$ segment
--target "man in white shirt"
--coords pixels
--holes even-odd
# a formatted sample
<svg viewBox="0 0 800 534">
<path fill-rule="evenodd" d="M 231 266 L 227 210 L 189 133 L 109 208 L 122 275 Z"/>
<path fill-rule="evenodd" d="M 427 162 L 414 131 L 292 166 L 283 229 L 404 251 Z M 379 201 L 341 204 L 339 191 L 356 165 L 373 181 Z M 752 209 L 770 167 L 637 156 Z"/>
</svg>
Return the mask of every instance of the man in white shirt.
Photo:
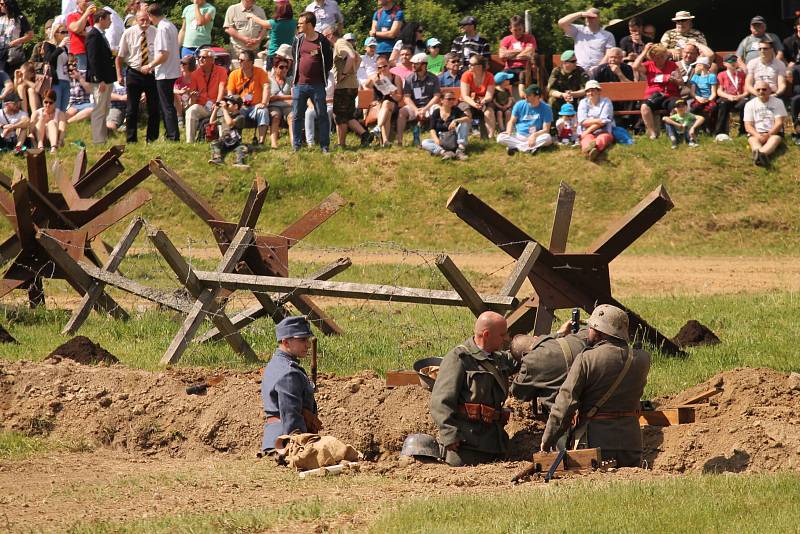
<svg viewBox="0 0 800 534">
<path fill-rule="evenodd" d="M 158 102 L 159 102 L 154 73 L 142 74 L 142 68 L 149 63 L 155 48 L 156 29 L 150 25 L 149 15 L 143 10 L 136 13 L 136 24 L 124 31 L 120 43 L 119 53 L 115 60 L 118 80 L 127 87 L 126 132 L 127 143 L 136 143 L 139 112 L 139 103 L 143 93 L 146 97 L 148 120 L 146 138 L 147 142 L 158 140 L 160 115 Z M 128 65 L 123 78 L 123 64 Z"/>
<path fill-rule="evenodd" d="M 771 94 L 771 87 L 767 81 L 758 80 L 754 87 L 757 97 L 752 99 L 744 107 L 744 118 L 745 128 L 748 134 L 748 141 L 752 151 L 753 163 L 758 166 L 769 166 L 769 156 L 783 143 L 784 123 L 788 113 L 782 101 Z"/>
<path fill-rule="evenodd" d="M 361 57 L 361 61 L 357 73 L 359 84 L 362 84 L 377 71 L 377 61 L 378 55 L 376 54 L 377 40 L 373 37 L 367 37 L 364 42 L 365 52 Z"/>
<path fill-rule="evenodd" d="M 759 57 L 751 60 L 747 64 L 747 75 L 745 81 L 745 88 L 747 92 L 754 96 L 758 96 L 755 87 L 755 83 L 759 81 L 763 81 L 767 82 L 771 89 L 771 93 L 779 97 L 783 96 L 787 88 L 786 79 L 786 67 L 781 60 L 776 59 L 774 44 L 771 40 L 764 40 L 758 43 L 758 47 Z"/>
<path fill-rule="evenodd" d="M 591 8 L 585 11 L 569 14 L 559 20 L 558 24 L 567 36 L 575 41 L 574 50 L 578 61 L 578 65 L 587 70 L 604 62 L 604 58 L 607 51 L 616 46 L 615 38 L 610 32 L 603 30 L 599 20 L 599 9 Z M 585 25 L 573 24 L 580 18 L 584 18 Z"/>
<path fill-rule="evenodd" d="M 175 81 L 180 75 L 180 66 L 178 32 L 177 28 L 165 18 L 163 10 L 159 4 L 150 4 L 147 9 L 151 24 L 156 27 L 153 55 L 149 63 L 143 66 L 141 72 L 148 74 L 154 72 L 161 113 L 164 123 L 166 139 L 170 141 L 179 141 L 179 132 L 173 90 Z"/>
<path fill-rule="evenodd" d="M 11 93 L 4 98 L 2 108 L 0 111 L 0 149 L 5 150 L 9 150 L 16 149 L 24 143 L 27 133 L 27 128 L 29 124 L 29 118 L 28 114 L 20 109 L 20 101 L 19 96 L 15 93 Z"/>
<path fill-rule="evenodd" d="M 343 16 L 338 4 L 335 0 L 313 0 L 305 9 L 305 11 L 314 13 L 316 17 L 315 31 L 322 32 L 325 27 L 330 27 L 335 28 L 340 35 L 343 30 Z"/>
</svg>

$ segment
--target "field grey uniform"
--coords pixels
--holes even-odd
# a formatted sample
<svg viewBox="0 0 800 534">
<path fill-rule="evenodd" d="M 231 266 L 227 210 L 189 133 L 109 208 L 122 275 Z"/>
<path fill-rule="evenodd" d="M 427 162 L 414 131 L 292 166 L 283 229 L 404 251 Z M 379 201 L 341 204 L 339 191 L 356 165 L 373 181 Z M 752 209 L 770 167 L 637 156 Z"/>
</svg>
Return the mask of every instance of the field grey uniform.
<svg viewBox="0 0 800 534">
<path fill-rule="evenodd" d="M 550 335 L 540 336 L 534 341 L 534 336 L 525 336 L 523 342 L 530 341 L 530 346 L 523 351 L 520 370 L 513 382 L 510 389 L 511 395 L 521 400 L 536 402 L 539 397 L 545 416 L 551 411 L 559 390 L 566 378 L 568 371 L 578 354 L 586 347 L 589 329 L 585 328 L 574 334 L 571 333 L 559 338 Z M 562 348 L 562 343 L 567 345 Z"/>
<path fill-rule="evenodd" d="M 640 349 L 630 349 L 625 341 L 613 337 L 600 341 L 577 356 L 558 394 L 548 420 L 542 442 L 542 450 L 550 450 L 562 434 L 567 431 L 576 410 L 579 414 L 578 425 L 587 424 L 588 447 L 600 447 L 603 460 L 616 459 L 619 467 L 637 467 L 641 464 L 642 439 L 638 415 L 616 416 L 622 413 L 632 413 L 640 410 L 640 400 L 646 383 L 651 361 L 650 353 Z M 627 373 L 616 390 L 600 409 L 595 418 L 587 421 L 585 416 L 607 392 L 622 370 L 630 352 L 634 357 Z"/>
<path fill-rule="evenodd" d="M 518 369 L 518 364 L 508 352 L 487 353 L 477 346 L 472 337 L 450 351 L 444 358 L 434 385 L 430 402 L 431 415 L 439 430 L 439 439 L 444 447 L 457 442 L 462 443 L 457 451 L 447 451 L 445 461 L 452 466 L 470 465 L 490 461 L 507 452 L 509 439 L 501 421 L 489 423 L 471 420 L 458 408 L 466 403 L 484 404 L 500 411 L 507 397 L 508 379 Z M 505 383 L 501 383 L 490 370 L 492 365 Z"/>
</svg>

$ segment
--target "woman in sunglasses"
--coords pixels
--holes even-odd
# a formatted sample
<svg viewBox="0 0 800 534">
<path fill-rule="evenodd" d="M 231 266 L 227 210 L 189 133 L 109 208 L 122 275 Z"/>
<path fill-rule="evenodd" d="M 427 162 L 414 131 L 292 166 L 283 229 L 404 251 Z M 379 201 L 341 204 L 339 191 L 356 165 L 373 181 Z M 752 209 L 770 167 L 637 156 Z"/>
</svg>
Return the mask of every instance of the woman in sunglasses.
<svg viewBox="0 0 800 534">
<path fill-rule="evenodd" d="M 43 102 L 43 106 L 35 111 L 31 117 L 30 122 L 30 134 L 33 146 L 43 149 L 49 146 L 51 154 L 56 152 L 57 148 L 63 146 L 66 132 L 67 122 L 66 114 L 55 106 L 57 94 L 51 89 L 45 96 Z"/>
<path fill-rule="evenodd" d="M 78 68 L 77 63 L 69 63 L 67 69 L 70 80 L 69 95 L 69 104 L 66 112 L 68 123 L 73 123 L 88 119 L 91 115 L 94 106 L 90 99 L 90 95 L 92 91 L 91 85 L 86 81 Z"/>
<path fill-rule="evenodd" d="M 293 136 L 292 109 L 292 76 L 289 72 L 289 61 L 279 56 L 274 56 L 270 78 L 270 95 L 268 109 L 270 120 L 270 131 L 271 145 L 273 149 L 278 148 L 278 142 L 281 125 L 286 124 L 288 128 L 290 144 Z"/>
<path fill-rule="evenodd" d="M 69 33 L 65 25 L 61 23 L 52 24 L 48 40 L 43 44 L 44 52 L 44 57 L 49 67 L 49 74 L 51 78 L 51 88 L 57 94 L 56 107 L 62 111 L 66 111 L 69 104 L 70 90 L 70 77 L 68 71 L 69 54 L 68 51 Z"/>
</svg>

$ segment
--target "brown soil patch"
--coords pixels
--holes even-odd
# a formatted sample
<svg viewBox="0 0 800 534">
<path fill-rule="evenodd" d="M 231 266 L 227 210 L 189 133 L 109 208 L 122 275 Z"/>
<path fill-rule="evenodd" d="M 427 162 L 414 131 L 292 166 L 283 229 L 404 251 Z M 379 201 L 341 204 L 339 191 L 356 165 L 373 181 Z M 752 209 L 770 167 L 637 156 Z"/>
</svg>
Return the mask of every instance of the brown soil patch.
<svg viewBox="0 0 800 534">
<path fill-rule="evenodd" d="M 47 357 L 47 359 L 52 359 L 57 361 L 62 358 L 69 359 L 78 363 L 86 365 L 107 364 L 109 365 L 119 363 L 119 359 L 98 344 L 93 342 L 88 338 L 84 336 L 76 336 L 53 350 Z"/>
<path fill-rule="evenodd" d="M 714 332 L 701 323 L 695 320 L 689 320 L 679 331 L 673 339 L 673 342 L 679 347 L 690 347 L 706 345 L 715 345 L 721 342 Z"/>
</svg>

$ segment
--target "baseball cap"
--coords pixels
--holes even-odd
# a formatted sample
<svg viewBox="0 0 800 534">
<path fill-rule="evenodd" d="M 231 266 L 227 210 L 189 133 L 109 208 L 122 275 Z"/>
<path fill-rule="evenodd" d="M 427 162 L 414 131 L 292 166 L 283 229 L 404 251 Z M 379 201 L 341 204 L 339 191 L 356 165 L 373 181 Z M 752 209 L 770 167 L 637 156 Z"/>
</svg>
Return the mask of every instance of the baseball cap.
<svg viewBox="0 0 800 534">
<path fill-rule="evenodd" d="M 541 95 L 541 90 L 539 86 L 535 84 L 531 84 L 525 88 L 524 93 L 527 95 Z"/>
<path fill-rule="evenodd" d="M 566 116 L 572 116 L 576 114 L 576 112 L 574 106 L 570 103 L 566 103 L 561 106 L 559 113 L 559 115 Z"/>
<path fill-rule="evenodd" d="M 710 64 L 710 61 L 708 57 L 702 56 L 698 58 L 696 62 L 697 64 L 701 64 L 707 66 L 711 65 Z"/>
<path fill-rule="evenodd" d="M 355 38 L 353 34 L 351 33 L 346 33 L 343 37 L 345 40 L 354 42 L 355 40 Z"/>
<path fill-rule="evenodd" d="M 3 103 L 7 103 L 20 102 L 20 99 L 19 95 L 15 92 L 11 92 L 3 98 Z"/>
<path fill-rule="evenodd" d="M 732 54 L 728 54 L 724 59 L 724 63 L 735 63 L 738 61 L 738 57 L 736 54 L 730 53 Z"/>
<path fill-rule="evenodd" d="M 496 73 L 494 77 L 495 84 L 500 85 L 503 81 L 508 80 L 512 80 L 514 77 L 514 75 L 508 72 L 503 71 L 499 71 L 501 72 Z"/>
<path fill-rule="evenodd" d="M 575 58 L 575 52 L 572 50 L 566 50 L 561 54 L 560 58 L 562 62 L 570 61 L 571 60 Z"/>
<path fill-rule="evenodd" d="M 423 63 L 427 64 L 428 63 L 428 59 L 427 54 L 423 53 L 418 53 L 413 56 L 412 55 L 411 62 L 412 64 L 416 63 L 419 64 Z"/>
<path fill-rule="evenodd" d="M 679 99 L 674 103 L 675 107 L 681 106 L 685 106 L 687 105 L 687 101 L 683 99 Z"/>
<path fill-rule="evenodd" d="M 477 19 L 473 16 L 464 16 L 460 21 L 458 25 L 460 26 L 471 25 L 476 26 L 477 24 Z"/>
<path fill-rule="evenodd" d="M 426 45 L 428 47 L 435 47 L 440 45 L 442 41 L 434 37 L 432 37 L 427 40 Z"/>
<path fill-rule="evenodd" d="M 373 46 L 377 46 L 377 39 L 374 37 L 370 36 L 365 39 L 364 44 L 365 47 Z"/>
<path fill-rule="evenodd" d="M 757 15 L 751 19 L 750 24 L 766 24 L 766 21 L 763 16 Z"/>
</svg>

